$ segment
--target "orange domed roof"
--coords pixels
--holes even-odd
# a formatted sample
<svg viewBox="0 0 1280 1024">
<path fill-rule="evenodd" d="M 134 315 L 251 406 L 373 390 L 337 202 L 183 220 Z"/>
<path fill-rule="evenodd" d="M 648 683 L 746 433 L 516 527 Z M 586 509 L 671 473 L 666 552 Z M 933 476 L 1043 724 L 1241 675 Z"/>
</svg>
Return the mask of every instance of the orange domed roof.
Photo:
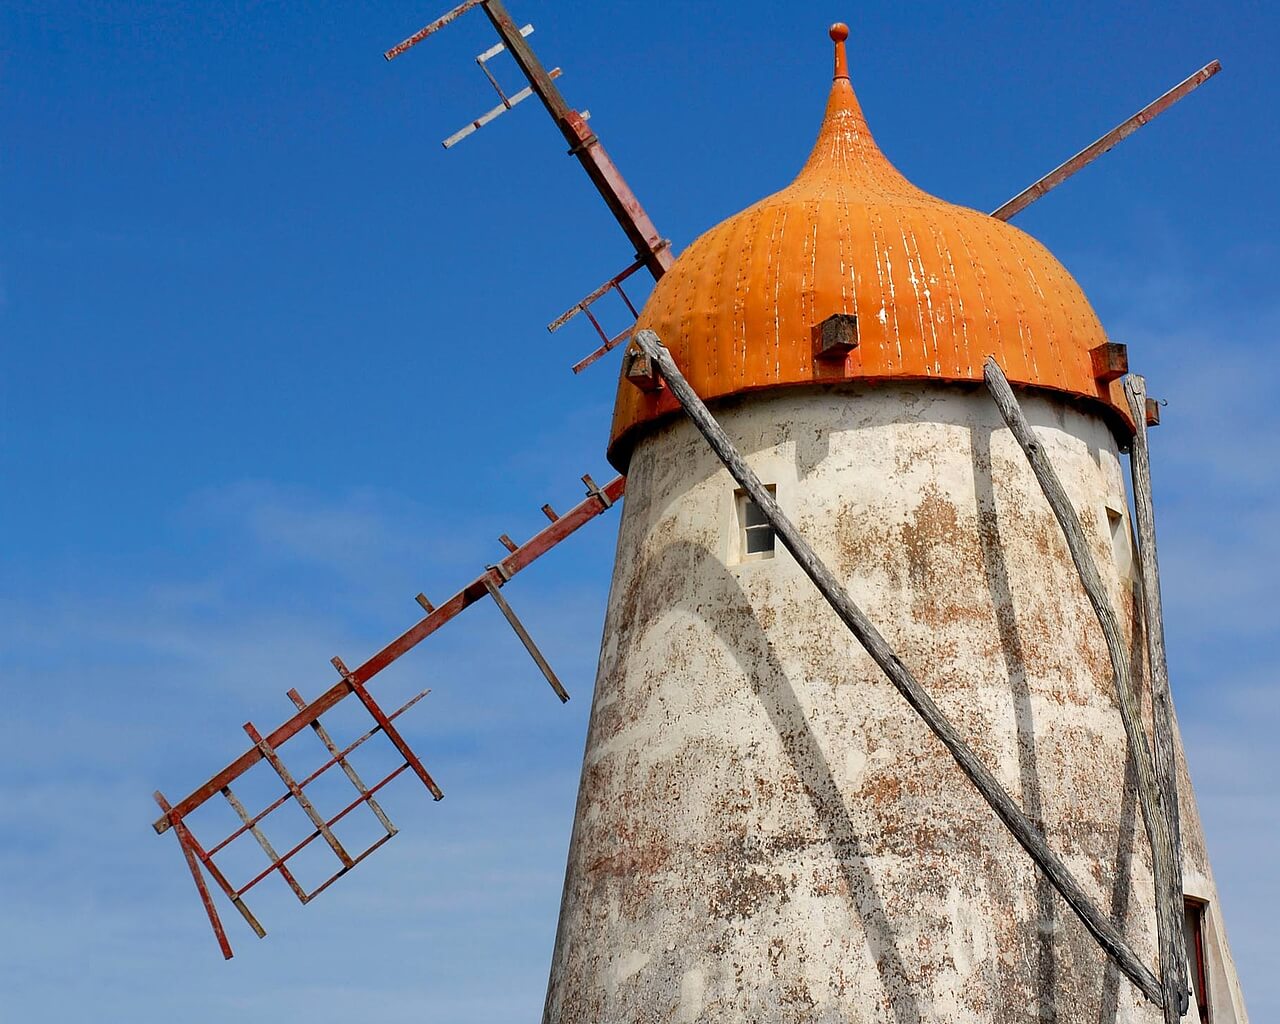
<svg viewBox="0 0 1280 1024">
<path fill-rule="evenodd" d="M 706 232 L 687 248 L 657 283 L 636 324 L 656 332 L 701 398 L 713 399 L 757 389 L 802 384 L 894 379 L 981 382 L 985 356 L 993 353 L 1011 381 L 1105 403 L 1123 416 L 1120 389 L 1095 377 L 1090 351 L 1107 342 L 1104 330 L 1078 284 L 1044 246 L 1020 230 L 980 212 L 943 201 L 916 188 L 887 160 L 872 138 L 848 77 L 843 40 L 848 30 L 835 25 L 836 76 L 814 151 L 792 184 Z M 679 408 L 667 391 L 644 392 L 626 379 L 624 358 L 609 447 L 610 461 L 624 469 L 640 427 Z M 817 326 L 834 314 L 856 315 L 856 346 L 835 360 L 815 357 Z"/>
</svg>

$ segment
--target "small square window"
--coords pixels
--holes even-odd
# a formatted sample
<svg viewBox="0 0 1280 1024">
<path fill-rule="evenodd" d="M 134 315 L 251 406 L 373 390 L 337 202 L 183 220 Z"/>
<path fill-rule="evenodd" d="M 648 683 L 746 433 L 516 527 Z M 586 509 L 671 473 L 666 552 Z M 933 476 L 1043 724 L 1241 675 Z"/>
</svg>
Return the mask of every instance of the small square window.
<svg viewBox="0 0 1280 1024">
<path fill-rule="evenodd" d="M 736 495 L 737 524 L 738 530 L 737 561 L 742 562 L 759 560 L 773 557 L 775 551 L 776 537 L 773 529 L 766 519 L 762 510 L 745 492 L 739 491 Z M 775 493 L 775 485 L 766 485 L 771 495 Z"/>
</svg>

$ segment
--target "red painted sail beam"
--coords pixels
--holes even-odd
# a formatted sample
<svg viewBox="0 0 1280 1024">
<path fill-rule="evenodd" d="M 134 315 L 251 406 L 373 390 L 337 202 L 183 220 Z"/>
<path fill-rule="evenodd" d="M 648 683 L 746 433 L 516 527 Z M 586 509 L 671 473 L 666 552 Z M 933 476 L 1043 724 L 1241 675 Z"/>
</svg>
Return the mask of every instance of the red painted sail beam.
<svg viewBox="0 0 1280 1024">
<path fill-rule="evenodd" d="M 489 596 L 486 578 L 497 582 L 495 569 L 487 571 L 371 657 L 351 673 L 352 680 L 362 684 L 396 660 L 469 606 Z M 611 506 L 625 493 L 625 477 L 618 476 L 551 523 L 499 563 L 510 576 L 518 572 Z M 262 760 L 261 750 L 254 746 L 174 806 L 152 824 L 157 833 L 167 832 L 175 819 L 180 820 Z M 266 737 L 266 743 L 277 749 L 290 738 L 306 728 L 353 691 L 344 678 Z"/>
<path fill-rule="evenodd" d="M 577 158 L 634 248 L 637 258 L 657 280 L 675 261 L 669 242 L 663 238 L 594 133 L 587 125 L 585 116 L 570 106 L 553 82 L 553 75 L 547 71 L 500 0 L 467 0 L 460 5 L 386 52 L 384 58 L 391 60 L 473 7 L 479 6 L 485 13 L 507 49 L 569 144 L 571 154 Z"/>
<path fill-rule="evenodd" d="M 1008 201 L 990 214 L 994 218 L 1006 221 L 1052 189 L 1061 184 L 1071 176 L 1158 116 L 1221 70 L 1221 62 L 1214 60 L 1155 100 Z"/>
<path fill-rule="evenodd" d="M 569 106 L 500 0 L 484 0 L 481 6 L 518 65 L 569 143 L 573 155 L 577 157 L 608 207 L 635 248 L 637 258 L 642 260 L 656 281 L 670 267 L 673 257 L 669 244 L 665 241 L 581 114 Z"/>
<path fill-rule="evenodd" d="M 390 61 L 479 4 L 482 0 L 465 0 L 465 1 L 384 53 L 384 58 Z"/>
</svg>

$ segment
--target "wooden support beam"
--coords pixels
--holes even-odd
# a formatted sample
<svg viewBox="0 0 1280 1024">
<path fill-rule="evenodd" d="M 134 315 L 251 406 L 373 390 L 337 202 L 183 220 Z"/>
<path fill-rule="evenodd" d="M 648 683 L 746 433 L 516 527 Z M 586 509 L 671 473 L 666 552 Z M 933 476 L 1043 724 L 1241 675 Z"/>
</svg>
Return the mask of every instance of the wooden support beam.
<svg viewBox="0 0 1280 1024">
<path fill-rule="evenodd" d="M 1173 869 L 1168 814 L 1156 776 L 1136 694 L 1133 689 L 1128 647 L 1075 509 L 1040 442 L 1023 413 L 1005 375 L 992 356 L 984 364 L 984 379 L 1002 416 L 1023 451 L 1062 530 L 1073 561 L 1105 637 L 1119 705 L 1137 781 L 1138 796 L 1152 853 L 1161 973 L 1161 999 L 1153 1000 L 1163 1007 L 1166 1024 L 1178 1024 L 1183 997 L 1177 951 L 1182 924 L 1180 913 L 1175 919 L 1167 895 Z"/>
<path fill-rule="evenodd" d="M 732 476 L 757 505 L 793 557 L 855 637 L 948 751 L 968 778 L 1048 878 L 1098 943 L 1152 1003 L 1161 1004 L 1160 982 L 1134 952 L 1115 925 L 1100 911 L 1036 828 L 966 742 L 787 517 L 685 379 L 654 331 L 640 330 L 634 340 L 654 362 L 671 391 Z"/>
<path fill-rule="evenodd" d="M 1147 396 L 1145 378 L 1130 374 L 1122 384 L 1135 426 L 1130 458 L 1141 583 L 1144 604 L 1146 641 L 1152 698 L 1153 748 L 1155 774 L 1167 813 L 1172 854 L 1172 870 L 1167 881 L 1167 899 L 1175 914 L 1181 915 L 1184 899 L 1173 707 L 1166 654 L 1146 419 Z M 1175 938 L 1176 968 L 1183 993 L 1182 1013 L 1186 1014 L 1190 995 L 1184 968 L 1188 961 L 1183 930 L 1178 928 Z"/>
<path fill-rule="evenodd" d="M 253 931 L 258 938 L 265 938 L 266 932 L 242 899 L 242 892 L 235 889 L 212 858 L 186 826 L 176 807 L 170 807 L 157 790 L 154 796 L 164 812 L 166 818 L 177 833 L 180 844 L 190 865 L 192 856 L 206 870 Z M 197 886 L 202 889 L 202 900 L 207 892 L 198 871 L 192 871 L 197 877 Z M 221 926 L 215 911 L 211 919 L 215 932 L 220 932 Z M 224 955 L 230 952 L 227 945 L 224 949 Z M 212 908 L 211 902 L 206 908 Z"/>
<path fill-rule="evenodd" d="M 655 280 L 661 277 L 674 261 L 669 243 L 663 239 L 595 135 L 587 126 L 581 113 L 569 107 L 500 0 L 483 0 L 481 7 L 525 76 L 568 142 L 571 154 L 578 159 L 635 249 L 638 258 L 650 271 Z"/>
<path fill-rule="evenodd" d="M 503 99 L 505 104 L 476 122 L 475 127 L 490 120 L 532 92 L 538 96 L 570 147 L 569 153 L 577 158 L 635 249 L 638 261 L 658 280 L 675 261 L 669 241 L 661 238 L 655 226 L 587 123 L 589 112 L 572 109 L 553 82 L 560 69 L 546 70 L 500 0 L 465 0 L 461 4 L 384 53 L 387 60 L 395 58 L 474 7 L 481 7 L 519 68 L 529 82 L 529 89 Z M 448 141 L 447 145 L 470 132 L 465 129 Z"/>
</svg>

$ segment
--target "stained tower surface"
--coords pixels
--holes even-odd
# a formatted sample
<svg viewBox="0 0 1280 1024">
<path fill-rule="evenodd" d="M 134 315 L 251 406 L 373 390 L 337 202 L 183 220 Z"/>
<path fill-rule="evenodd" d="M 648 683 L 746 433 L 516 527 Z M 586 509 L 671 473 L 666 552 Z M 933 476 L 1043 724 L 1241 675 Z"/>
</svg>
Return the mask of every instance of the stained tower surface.
<svg viewBox="0 0 1280 1024">
<path fill-rule="evenodd" d="M 885 1022 L 1160 1022 L 1162 1013 L 1117 972 L 937 741 L 851 637 L 785 549 L 773 543 L 728 474 L 666 392 L 638 389 L 623 372 L 609 451 L 628 483 L 544 1018 L 546 1024 Z M 796 182 L 698 238 L 659 282 L 638 323 L 655 331 L 787 514 L 1147 964 L 1157 963 L 1153 876 L 1105 642 L 1049 505 L 981 381 L 983 359 L 994 354 L 1008 374 L 1083 523 L 1113 602 L 1129 632 L 1140 698 L 1149 708 L 1140 595 L 1120 453 L 1132 431 L 1117 384 L 1095 376 L 1091 352 L 1108 338 L 1079 286 L 1043 246 L 1011 226 L 920 192 L 898 173 L 873 142 L 849 81 L 838 25 L 836 75 L 818 141 Z M 1216 1024 L 1246 1020 L 1185 762 L 1178 747 L 1185 887 L 1199 1001 Z M 822 322 L 837 314 L 855 343 L 821 355 Z"/>
</svg>

